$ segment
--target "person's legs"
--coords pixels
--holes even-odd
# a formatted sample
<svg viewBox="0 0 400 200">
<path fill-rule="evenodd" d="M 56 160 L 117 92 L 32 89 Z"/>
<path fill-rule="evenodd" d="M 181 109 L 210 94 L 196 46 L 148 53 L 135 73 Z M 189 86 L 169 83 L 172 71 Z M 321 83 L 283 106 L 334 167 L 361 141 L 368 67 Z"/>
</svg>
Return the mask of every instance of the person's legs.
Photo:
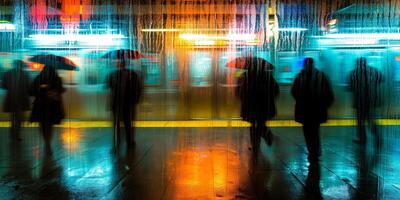
<svg viewBox="0 0 400 200">
<path fill-rule="evenodd" d="M 356 109 L 357 119 L 357 127 L 358 139 L 354 141 L 360 144 L 365 144 L 366 142 L 366 130 L 365 126 L 366 116 L 366 110 L 361 108 L 357 108 L 359 109 Z"/>
<path fill-rule="evenodd" d="M 10 113 L 11 124 L 10 133 L 10 138 L 14 140 L 22 140 L 20 136 L 21 127 L 22 119 L 22 113 L 20 112 L 12 112 L 14 113 Z"/>
<path fill-rule="evenodd" d="M 126 143 L 129 148 L 131 146 L 135 143 L 132 140 L 132 135 L 134 139 L 134 137 L 132 127 L 132 113 L 130 109 L 127 109 L 126 113 L 125 111 L 124 114 L 124 125 L 125 129 Z"/>
<path fill-rule="evenodd" d="M 259 148 L 260 144 L 260 137 L 258 123 L 256 122 L 251 122 L 250 133 L 250 139 L 253 152 L 254 153 L 258 153 Z"/>
<path fill-rule="evenodd" d="M 52 134 L 52 124 L 47 121 L 43 121 L 41 122 L 40 123 L 40 127 L 45 144 L 45 148 L 46 154 L 52 154 L 51 144 Z"/>
<path fill-rule="evenodd" d="M 371 127 L 371 131 L 374 136 L 374 142 L 376 147 L 379 148 L 382 146 L 381 141 L 380 135 L 376 121 L 377 117 L 376 114 L 375 109 L 371 109 L 370 114 L 369 112 L 368 118 L 367 120 L 370 127 Z"/>
<path fill-rule="evenodd" d="M 262 137 L 267 145 L 272 145 L 273 136 L 271 130 L 266 126 L 266 122 L 264 121 L 261 121 L 257 122 L 259 130 L 260 137 Z"/>
<path fill-rule="evenodd" d="M 115 153 L 118 146 L 119 146 L 120 140 L 120 114 L 117 112 L 113 112 L 113 124 L 114 128 L 113 133 L 113 146 Z"/>
<path fill-rule="evenodd" d="M 310 162 L 317 162 L 319 158 L 320 154 L 320 147 L 319 128 L 319 124 L 317 123 L 307 123 L 303 125 L 303 128 L 305 140 L 308 152 L 309 153 L 308 158 Z"/>
</svg>

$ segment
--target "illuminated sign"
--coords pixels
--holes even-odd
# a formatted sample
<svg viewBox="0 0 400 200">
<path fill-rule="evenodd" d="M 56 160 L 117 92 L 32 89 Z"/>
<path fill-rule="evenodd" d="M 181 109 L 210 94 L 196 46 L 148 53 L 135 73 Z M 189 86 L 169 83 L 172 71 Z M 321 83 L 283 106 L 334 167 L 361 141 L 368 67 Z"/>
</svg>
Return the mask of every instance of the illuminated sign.
<svg viewBox="0 0 400 200">
<path fill-rule="evenodd" d="M 16 26 L 15 25 L 9 22 L 4 20 L 0 20 L 0 32 L 14 32 L 16 28 Z"/>
<path fill-rule="evenodd" d="M 67 47 L 106 47 L 110 46 L 117 47 L 123 47 L 125 44 L 125 40 L 127 37 L 121 34 L 33 34 L 24 40 L 30 43 L 28 44 L 31 48 L 40 47 L 50 47 L 55 48 L 60 47 L 58 48 Z"/>
</svg>

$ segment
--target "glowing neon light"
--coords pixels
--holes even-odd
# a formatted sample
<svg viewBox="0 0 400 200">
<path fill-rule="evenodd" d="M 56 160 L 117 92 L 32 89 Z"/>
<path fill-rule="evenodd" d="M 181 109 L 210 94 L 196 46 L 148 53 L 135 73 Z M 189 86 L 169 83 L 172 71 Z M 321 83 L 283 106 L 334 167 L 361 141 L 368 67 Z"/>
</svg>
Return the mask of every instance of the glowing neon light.
<svg viewBox="0 0 400 200">
<path fill-rule="evenodd" d="M 0 31 L 14 31 L 16 28 L 14 24 L 8 23 L 0 23 Z"/>
<path fill-rule="evenodd" d="M 282 31 L 293 32 L 297 32 L 306 31 L 309 29 L 303 28 L 278 28 L 278 31 Z"/>
<path fill-rule="evenodd" d="M 195 41 L 195 45 L 215 45 L 216 42 L 213 40 L 202 40 L 198 41 Z"/>
<path fill-rule="evenodd" d="M 333 19 L 329 21 L 328 24 L 328 25 L 332 25 L 330 26 L 337 24 L 337 19 Z"/>
<path fill-rule="evenodd" d="M 347 38 L 348 39 L 343 39 L 337 40 L 339 39 L 320 40 L 319 43 L 325 45 L 362 45 L 369 45 L 378 44 L 379 42 L 379 40 L 375 39 L 359 38 L 355 38 L 351 39 Z"/>
<path fill-rule="evenodd" d="M 189 40 L 222 40 L 237 41 L 241 40 L 246 41 L 253 41 L 256 39 L 256 35 L 254 34 L 229 34 L 225 36 L 221 35 L 215 35 L 197 34 L 180 34 L 179 37 L 180 39 Z"/>
<path fill-rule="evenodd" d="M 325 38 L 336 39 L 348 39 L 353 38 L 358 39 L 362 38 L 373 39 L 400 39 L 400 34 L 398 33 L 361 33 L 359 34 L 328 34 L 324 36 Z"/>
<path fill-rule="evenodd" d="M 49 34 L 36 34 L 34 35 L 30 35 L 29 37 L 40 45 L 53 45 L 63 43 L 69 46 L 86 44 L 87 45 L 104 46 L 115 45 L 118 40 L 121 39 L 126 38 L 124 35 L 120 34 L 91 34 L 87 35 L 77 34 L 53 35 Z"/>
</svg>

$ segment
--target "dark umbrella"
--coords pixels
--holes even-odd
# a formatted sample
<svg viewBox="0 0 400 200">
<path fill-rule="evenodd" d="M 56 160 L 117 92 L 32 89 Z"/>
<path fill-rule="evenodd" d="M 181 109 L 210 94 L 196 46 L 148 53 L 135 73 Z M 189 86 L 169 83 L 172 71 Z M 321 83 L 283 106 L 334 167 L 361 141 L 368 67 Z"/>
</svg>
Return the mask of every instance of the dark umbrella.
<svg viewBox="0 0 400 200">
<path fill-rule="evenodd" d="M 49 66 L 51 66 L 58 70 L 79 70 L 77 66 L 74 62 L 69 59 L 64 57 L 51 54 L 39 54 L 41 55 L 36 55 L 28 59 L 29 61 L 43 64 Z"/>
<path fill-rule="evenodd" d="M 227 67 L 232 68 L 244 69 L 248 69 L 252 67 L 259 67 L 263 66 L 266 67 L 267 70 L 272 70 L 274 69 L 272 64 L 271 64 L 264 59 L 259 57 L 239 57 L 229 61 L 226 65 Z"/>
<path fill-rule="evenodd" d="M 134 59 L 132 60 L 143 58 L 154 58 L 151 56 L 147 56 L 142 54 L 138 51 L 137 50 L 125 49 L 120 49 L 118 50 L 114 50 L 109 52 L 102 56 L 102 58 L 115 59 Z"/>
</svg>

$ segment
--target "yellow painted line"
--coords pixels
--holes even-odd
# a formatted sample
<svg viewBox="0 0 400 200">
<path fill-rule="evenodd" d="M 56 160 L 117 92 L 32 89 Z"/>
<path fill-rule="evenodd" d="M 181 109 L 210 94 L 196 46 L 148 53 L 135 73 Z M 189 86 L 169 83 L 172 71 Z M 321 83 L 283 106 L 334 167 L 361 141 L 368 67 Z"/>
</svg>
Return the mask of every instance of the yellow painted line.
<svg viewBox="0 0 400 200">
<path fill-rule="evenodd" d="M 244 121 L 238 120 L 189 120 L 187 121 L 138 121 L 134 122 L 134 126 L 140 128 L 192 128 L 229 127 L 249 127 L 250 123 Z M 56 127 L 67 128 L 107 128 L 112 127 L 111 121 L 64 121 L 61 125 L 57 125 Z M 302 125 L 292 120 L 274 120 L 266 122 L 269 127 L 299 127 Z M 334 120 L 330 120 L 326 123 L 322 124 L 322 126 L 352 126 L 356 125 L 356 121 L 353 119 L 336 119 Z M 376 121 L 380 125 L 387 126 L 400 125 L 400 119 L 381 119 Z M 0 121 L 0 128 L 5 128 L 10 127 L 10 121 Z M 38 123 L 32 123 L 26 122 L 22 124 L 25 127 L 38 127 Z"/>
</svg>

